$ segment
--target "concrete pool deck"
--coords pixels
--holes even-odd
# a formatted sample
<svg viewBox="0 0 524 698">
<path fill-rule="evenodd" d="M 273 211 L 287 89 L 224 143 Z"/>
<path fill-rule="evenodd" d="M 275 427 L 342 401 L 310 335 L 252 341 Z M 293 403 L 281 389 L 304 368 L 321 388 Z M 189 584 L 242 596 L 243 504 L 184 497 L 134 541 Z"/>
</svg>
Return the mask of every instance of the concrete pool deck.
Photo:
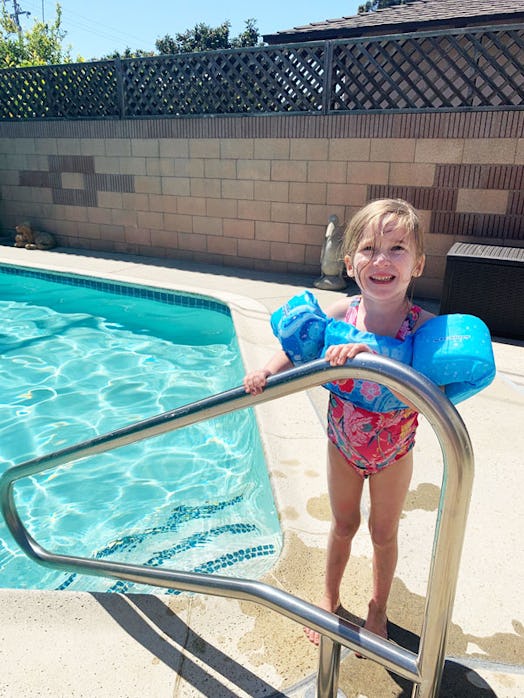
<svg viewBox="0 0 524 698">
<path fill-rule="evenodd" d="M 154 698 L 206 696 L 217 698 L 272 696 L 313 698 L 319 652 L 304 639 L 300 625 L 254 603 L 197 595 L 165 596 L 0 590 L 0 696 L 23 698 L 37 696 L 103 698 Z M 474 446 L 476 469 L 449 641 L 441 696 L 517 698 L 524 695 L 524 613 L 521 581 L 523 577 L 524 429 L 524 344 L 517 342 L 494 341 L 498 374 L 491 387 L 458 407 Z M 263 581 L 315 603 L 321 589 L 326 536 L 330 521 L 324 469 L 325 453 L 324 413 L 327 391 L 317 388 L 256 407 L 284 536 L 284 550 L 278 563 Z M 277 347 L 268 323 L 269 314 L 302 288 L 312 288 L 313 279 L 244 272 L 237 270 L 67 250 L 43 252 L 1 247 L 0 262 L 201 293 L 226 301 L 231 306 L 246 368 L 260 366 Z M 390 602 L 391 639 L 414 650 L 420 631 L 442 471 L 440 449 L 430 426 L 422 419 L 415 450 L 415 470 L 401 523 L 400 557 Z M 372 662 L 358 660 L 350 653 L 343 653 L 339 683 L 340 695 L 349 698 L 380 698 L 411 695 L 411 685 Z M 363 524 L 355 542 L 343 589 L 343 605 L 358 618 L 364 618 L 371 582 L 369 537 Z M 324 308 L 338 293 L 314 290 Z"/>
</svg>

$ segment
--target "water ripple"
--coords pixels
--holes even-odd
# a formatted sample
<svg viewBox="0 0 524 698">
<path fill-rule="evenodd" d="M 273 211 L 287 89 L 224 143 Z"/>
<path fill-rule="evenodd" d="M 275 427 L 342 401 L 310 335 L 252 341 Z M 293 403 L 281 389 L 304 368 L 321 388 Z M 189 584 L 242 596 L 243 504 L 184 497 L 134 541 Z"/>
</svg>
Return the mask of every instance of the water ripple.
<svg viewBox="0 0 524 698">
<path fill-rule="evenodd" d="M 93 314 L 85 312 L 89 291 L 43 281 L 31 279 L 32 299 L 16 287 L 20 277 L 9 277 L 1 293 L 0 375 L 3 383 L 0 399 L 0 443 L 5 468 L 239 385 L 243 371 L 229 316 L 217 312 L 165 305 L 159 309 L 152 300 L 133 306 L 135 300 L 97 292 Z M 247 538 L 239 549 L 248 550 L 259 539 L 279 550 L 280 530 L 254 418 L 251 410 L 246 410 L 60 467 L 16 484 L 16 499 L 24 521 L 39 543 L 56 552 L 89 556 L 111 554 L 131 538 L 140 537 L 140 560 L 160 565 L 166 554 L 192 570 L 220 558 L 225 546 L 234 554 L 239 534 Z M 0 530 L 0 565 L 3 586 L 55 588 L 62 574 L 44 571 L 23 558 L 4 526 Z M 72 312 L 75 292 L 82 312 Z M 183 538 L 174 538 L 185 516 Z M 227 507 L 217 507 L 216 502 L 235 502 Z M 122 550 L 130 561 L 131 549 Z M 161 545 L 151 548 L 156 539 Z"/>
</svg>

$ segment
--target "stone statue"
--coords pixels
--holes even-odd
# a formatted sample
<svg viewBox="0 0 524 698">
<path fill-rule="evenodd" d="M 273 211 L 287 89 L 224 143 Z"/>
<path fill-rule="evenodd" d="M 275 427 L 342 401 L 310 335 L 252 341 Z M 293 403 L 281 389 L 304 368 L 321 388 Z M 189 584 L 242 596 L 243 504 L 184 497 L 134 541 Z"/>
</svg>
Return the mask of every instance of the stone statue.
<svg viewBox="0 0 524 698">
<path fill-rule="evenodd" d="M 341 252 L 341 246 L 343 234 L 343 229 L 339 227 L 337 215 L 330 215 L 328 224 L 325 235 L 325 239 L 321 254 L 321 277 L 314 282 L 314 287 L 325 290 L 341 290 L 345 288 L 347 284 L 344 275 L 345 266 Z"/>
</svg>

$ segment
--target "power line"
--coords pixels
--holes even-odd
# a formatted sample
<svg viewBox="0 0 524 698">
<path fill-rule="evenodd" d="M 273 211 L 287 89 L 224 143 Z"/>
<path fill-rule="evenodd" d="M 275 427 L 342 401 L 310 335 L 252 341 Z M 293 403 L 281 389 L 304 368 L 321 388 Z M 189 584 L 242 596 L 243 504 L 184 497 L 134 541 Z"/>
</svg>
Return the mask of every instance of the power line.
<svg viewBox="0 0 524 698">
<path fill-rule="evenodd" d="M 22 15 L 31 15 L 30 11 L 25 11 L 21 9 L 20 5 L 18 4 L 17 0 L 12 0 L 13 8 L 13 13 L 9 14 L 10 18 L 14 21 L 16 27 L 19 34 L 21 33 L 22 29 L 19 18 Z M 5 0 L 3 0 L 3 6 L 5 10 Z"/>
<path fill-rule="evenodd" d="M 142 38 L 119 30 L 118 28 L 109 26 L 105 23 L 97 21 L 68 9 L 62 6 L 62 26 L 67 31 L 69 27 L 82 31 L 118 41 L 123 39 L 125 40 L 142 41 Z M 34 6 L 35 2 L 31 3 L 30 0 L 25 1 Z"/>
<path fill-rule="evenodd" d="M 108 26 L 104 23 L 97 21 L 74 12 L 62 6 L 62 11 L 61 28 L 67 32 L 81 32 L 108 39 L 117 43 L 124 41 L 142 42 L 144 38 L 122 32 L 116 28 Z M 25 3 L 34 9 L 35 14 L 39 11 L 38 8 L 39 3 L 31 0 L 25 0 Z M 42 0 L 41 12 L 43 17 L 44 9 L 44 0 Z"/>
</svg>

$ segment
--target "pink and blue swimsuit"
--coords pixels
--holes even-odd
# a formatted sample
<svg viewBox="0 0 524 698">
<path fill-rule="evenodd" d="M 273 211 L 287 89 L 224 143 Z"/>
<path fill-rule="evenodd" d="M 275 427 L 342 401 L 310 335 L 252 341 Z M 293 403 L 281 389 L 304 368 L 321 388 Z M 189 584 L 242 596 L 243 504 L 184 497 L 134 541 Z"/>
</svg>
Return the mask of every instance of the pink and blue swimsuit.
<svg viewBox="0 0 524 698">
<path fill-rule="evenodd" d="M 341 398 L 330 391 L 327 436 L 343 455 L 347 461 L 363 478 L 378 472 L 404 456 L 413 448 L 418 420 L 418 412 L 408 407 L 388 412 L 372 412 Z M 396 335 L 396 339 L 404 340 L 408 335 L 412 334 L 421 313 L 421 308 L 413 304 Z M 344 319 L 348 323 L 356 326 L 360 297 L 356 297 L 351 303 Z M 380 387 L 372 381 L 363 381 L 360 392 L 368 391 L 370 400 L 381 391 Z M 351 392 L 354 382 L 350 380 L 337 382 L 340 390 Z"/>
</svg>

